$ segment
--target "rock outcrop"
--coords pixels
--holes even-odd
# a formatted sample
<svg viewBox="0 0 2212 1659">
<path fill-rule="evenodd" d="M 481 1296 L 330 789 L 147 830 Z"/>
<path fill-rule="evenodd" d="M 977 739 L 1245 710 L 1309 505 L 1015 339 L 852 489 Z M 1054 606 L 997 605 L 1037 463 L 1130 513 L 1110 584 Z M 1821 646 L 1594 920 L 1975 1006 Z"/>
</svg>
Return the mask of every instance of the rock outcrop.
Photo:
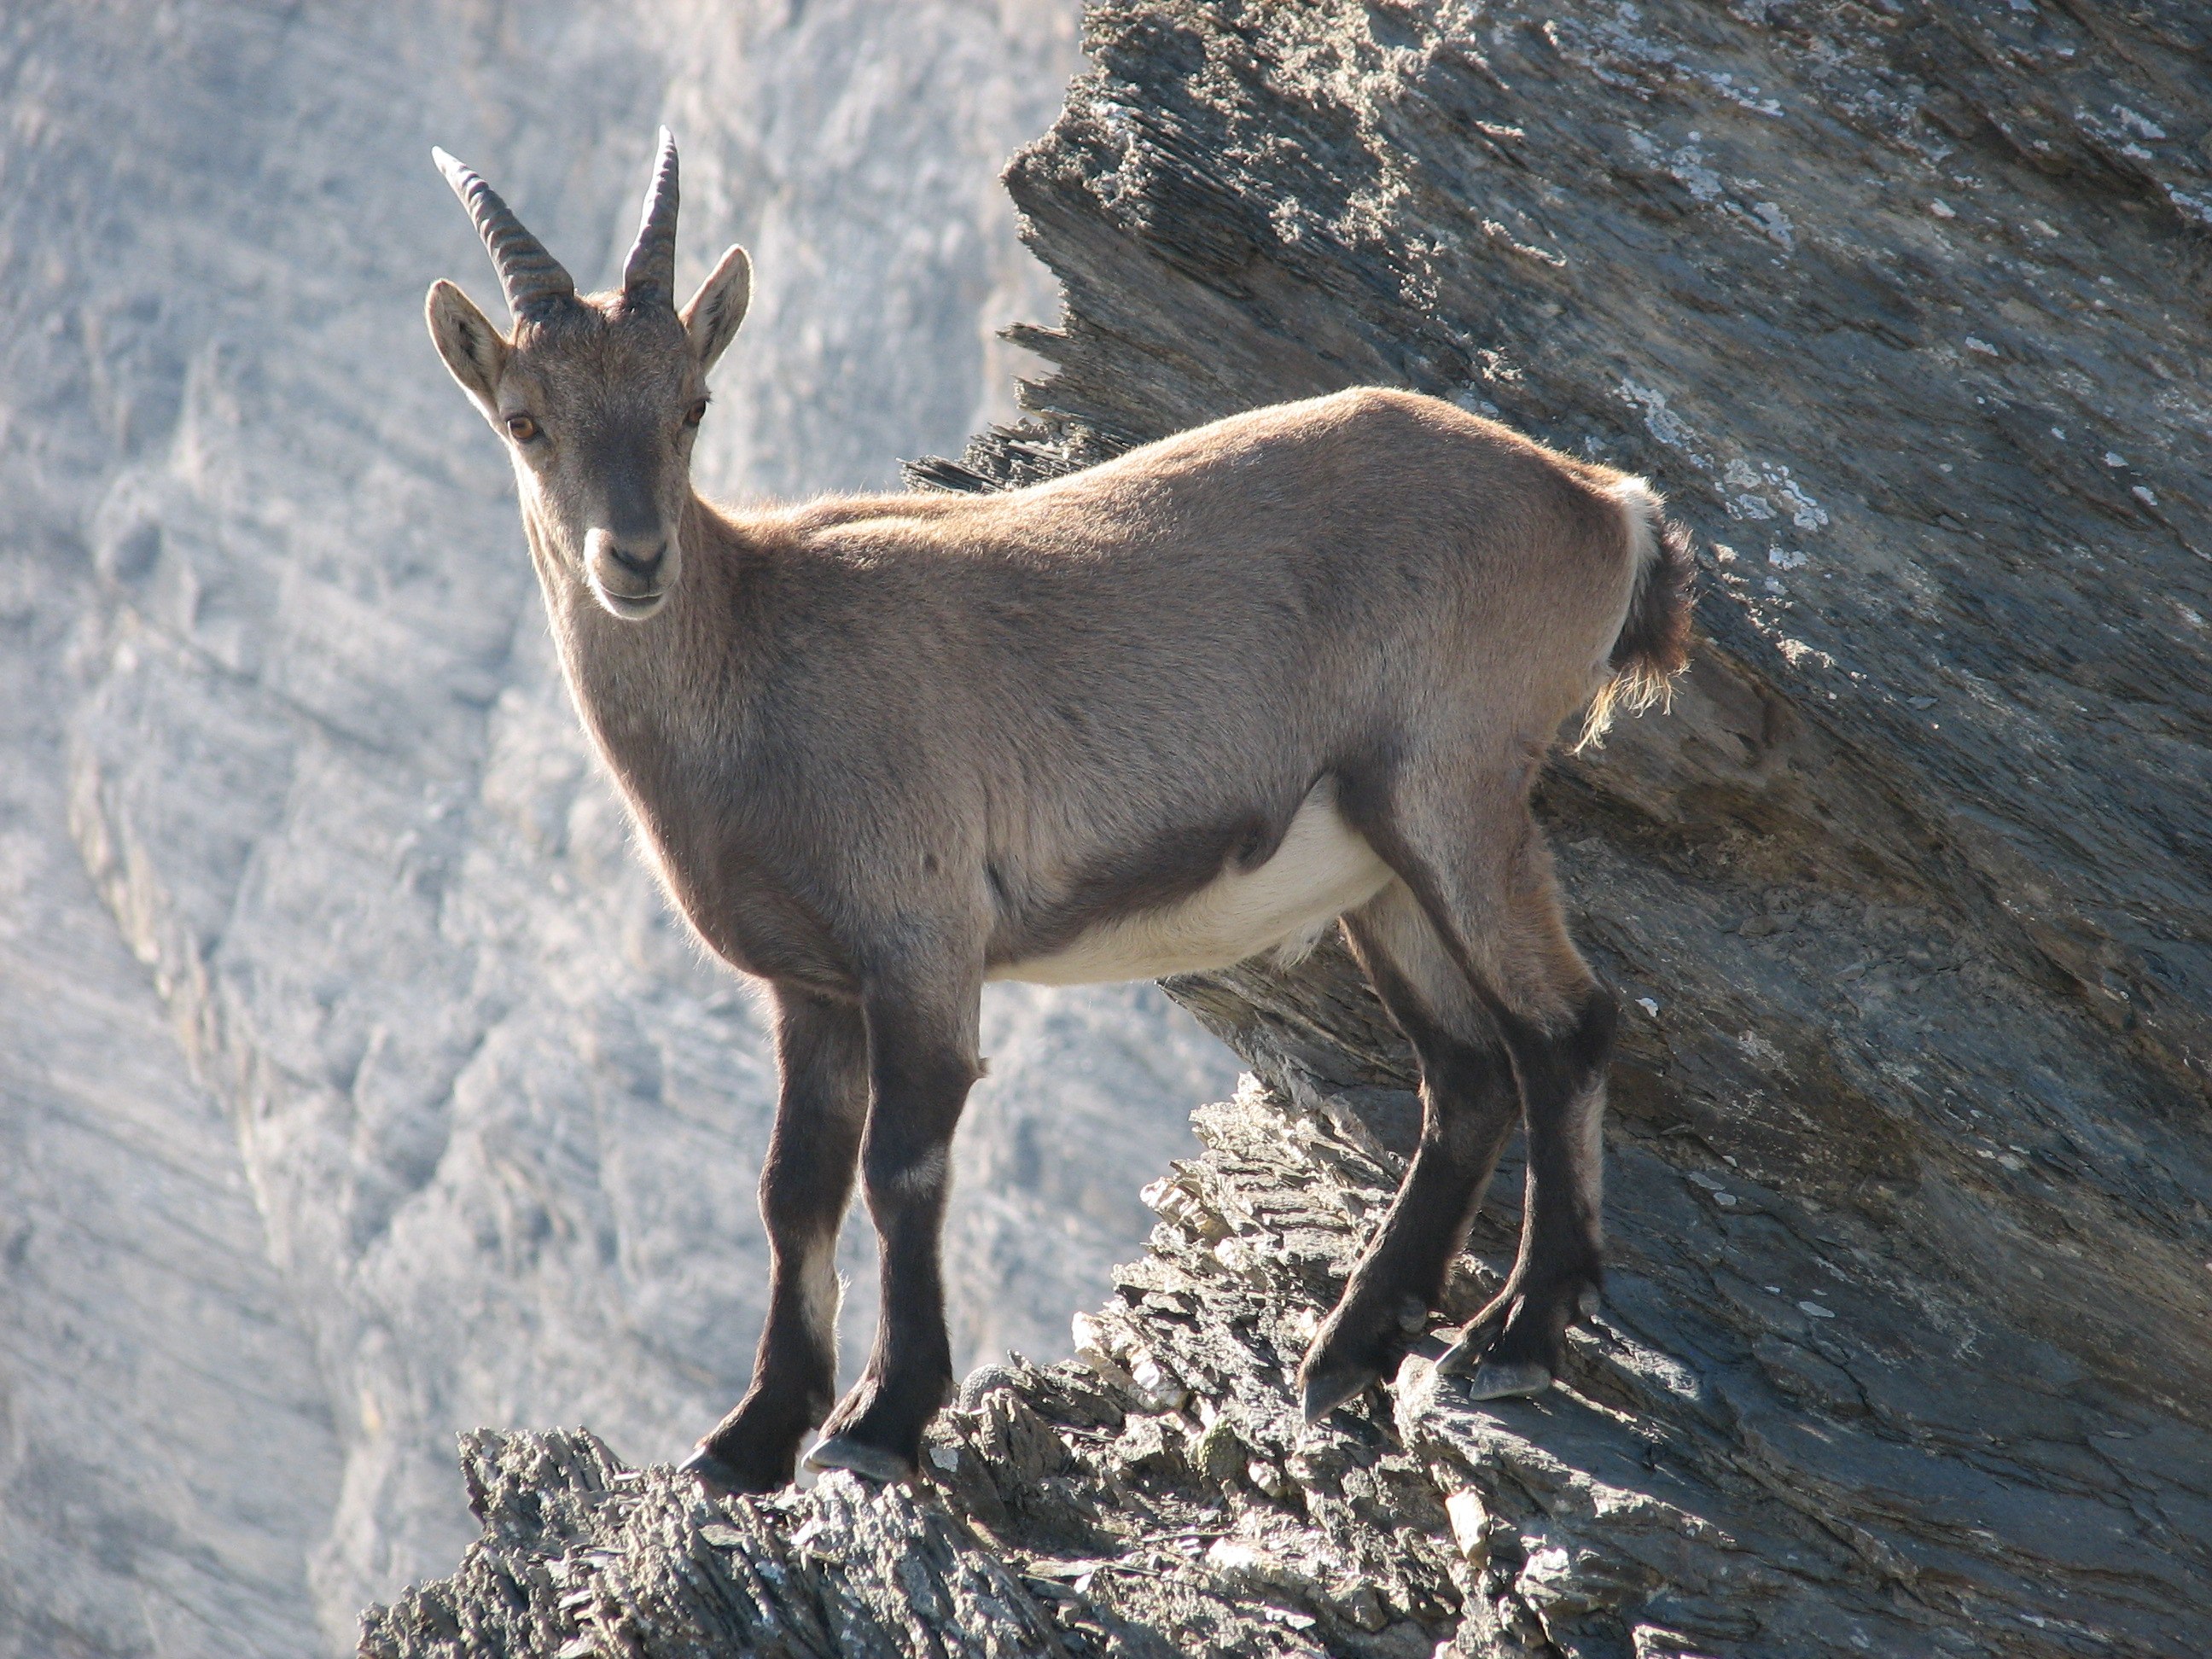
<svg viewBox="0 0 2212 1659">
<path fill-rule="evenodd" d="M 1337 951 L 1286 975 L 1243 969 L 1171 988 L 1252 1063 L 1259 1082 L 1199 1119 L 1208 1151 L 1154 1188 L 1154 1244 L 1081 1330 L 1086 1361 L 978 1373 L 932 1442 L 938 1497 L 824 1485 L 774 1503 L 713 1505 L 571 1437 L 473 1443 L 471 1479 L 489 1530 L 457 1577 L 370 1617 L 368 1653 L 561 1652 L 684 1653 L 717 1635 L 793 1654 L 1029 1652 L 1109 1653 L 1826 1654 L 2194 1655 L 2212 1618 L 2212 527 L 2204 236 L 2212 225 L 2212 34 L 2198 7 L 1805 0 L 1606 7 L 1109 0 L 1089 15 L 1090 59 L 1056 127 L 1008 173 L 1035 246 L 1067 287 L 1063 325 L 1018 337 L 1059 366 L 1028 398 L 1036 418 L 915 471 L 939 488 L 1020 483 L 1234 409 L 1372 380 L 1423 388 L 1653 477 L 1701 533 L 1703 642 L 1672 706 L 1553 769 L 1544 803 L 1587 947 L 1627 1003 L 1608 1148 L 1613 1275 L 1561 1388 L 1537 1401 L 1470 1407 L 1421 1332 L 1390 1389 L 1302 1431 L 1288 1376 L 1389 1187 L 1415 1115 L 1403 1048 Z M 1453 1293 L 1461 1314 L 1498 1281 L 1516 1212 L 1504 1173 Z"/>
</svg>

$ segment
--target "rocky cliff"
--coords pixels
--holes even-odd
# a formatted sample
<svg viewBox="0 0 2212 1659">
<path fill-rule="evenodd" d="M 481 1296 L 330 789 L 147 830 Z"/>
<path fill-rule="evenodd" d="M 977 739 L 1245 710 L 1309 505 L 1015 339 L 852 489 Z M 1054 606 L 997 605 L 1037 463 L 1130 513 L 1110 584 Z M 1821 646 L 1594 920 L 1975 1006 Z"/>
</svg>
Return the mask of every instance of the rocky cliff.
<svg viewBox="0 0 2212 1659">
<path fill-rule="evenodd" d="M 1246 1055 L 1260 1081 L 1198 1120 L 1207 1149 L 1150 1190 L 1163 1224 L 1080 1332 L 1081 1360 L 975 1375 L 932 1442 L 935 1494 L 830 1480 L 774 1502 L 713 1504 L 575 1435 L 473 1439 L 464 1460 L 485 1534 L 454 1577 L 370 1616 L 368 1654 L 491 1652 L 1078 1653 L 2196 1655 L 2212 1613 L 2212 489 L 2205 483 L 2212 31 L 2195 6 L 1766 0 L 1587 7 L 1108 0 L 1060 122 L 1007 175 L 1035 246 L 1067 288 L 1063 325 L 1018 335 L 1059 367 L 1028 394 L 1035 419 L 915 471 L 941 488 L 1018 483 L 1234 409 L 1370 380 L 1420 387 L 1653 477 L 1700 534 L 1702 644 L 1673 704 L 1553 770 L 1544 801 L 1584 940 L 1628 1006 L 1607 1151 L 1613 1272 L 1563 1386 L 1534 1402 L 1468 1406 L 1422 1334 L 1391 1388 L 1305 1431 L 1289 1375 L 1391 1184 L 1413 1116 L 1404 1051 L 1338 953 L 1287 977 L 1240 970 L 1172 988 Z M 1454 1291 L 1461 1313 L 1498 1281 L 1516 1214 L 1506 1170 Z"/>
<path fill-rule="evenodd" d="M 298 6 L 59 2 L 0 12 L 0 1656 L 285 1656 L 353 1644 L 357 1608 L 448 1564 L 473 1532 L 449 1462 L 458 1428 L 588 1418 L 636 1455 L 676 1455 L 742 1391 L 764 1294 L 765 1251 L 750 1195 L 773 1094 L 759 1018 L 739 986 L 702 965 L 639 870 L 555 678 L 499 447 L 450 385 L 422 331 L 422 291 L 445 275 L 497 305 L 485 256 L 428 158 L 438 142 L 487 171 L 586 283 L 605 280 L 631 230 L 658 120 L 684 141 L 684 279 L 742 237 L 762 274 L 754 318 L 721 369 L 700 471 L 712 489 L 793 493 L 888 483 L 918 442 L 946 447 L 1013 407 L 1003 322 L 1053 307 L 995 178 L 1008 153 L 1048 126 L 1077 59 L 1073 5 L 955 0 Z M 1068 1312 L 1145 1234 L 1136 1189 L 1188 1140 L 1188 1103 L 1234 1080 L 1229 1056 L 1149 988 L 994 1000 L 994 1078 L 965 1139 L 956 1304 L 965 1353 L 1063 1351 Z M 1041 1123 L 1081 1156 L 1038 1158 Z M 872 1276 L 855 1250 L 861 1329 Z"/>
</svg>

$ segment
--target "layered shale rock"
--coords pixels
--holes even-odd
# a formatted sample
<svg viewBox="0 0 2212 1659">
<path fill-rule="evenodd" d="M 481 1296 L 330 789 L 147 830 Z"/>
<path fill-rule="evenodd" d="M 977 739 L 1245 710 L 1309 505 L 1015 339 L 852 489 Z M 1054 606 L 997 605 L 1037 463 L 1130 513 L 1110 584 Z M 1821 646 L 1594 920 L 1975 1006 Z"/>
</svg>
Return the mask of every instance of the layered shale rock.
<svg viewBox="0 0 2212 1659">
<path fill-rule="evenodd" d="M 1209 1150 L 1154 1190 L 1164 1224 L 1083 1334 L 1089 1364 L 978 1374 L 939 1431 L 933 1498 L 833 1486 L 777 1504 L 716 1509 L 648 1474 L 591 1510 L 596 1532 L 494 1521 L 462 1577 L 372 1620 L 369 1651 L 420 1653 L 501 1574 L 596 1559 L 617 1588 L 649 1571 L 617 1519 L 649 1501 L 698 1583 L 607 1601 L 605 1650 L 682 1652 L 696 1631 L 766 1629 L 737 1563 L 780 1563 L 792 1652 L 1025 1651 L 1042 1616 L 1066 1651 L 1470 1653 L 2193 1655 L 2212 1618 L 2212 488 L 2205 482 L 2212 34 L 2197 7 L 1754 1 L 1598 7 L 1162 3 L 1098 5 L 1064 117 L 1008 173 L 1036 247 L 1067 286 L 1063 325 L 1020 337 L 1060 365 L 1030 396 L 1036 418 L 915 471 L 939 488 L 1024 482 L 1231 410 L 1367 380 L 1416 386 L 1652 477 L 1700 534 L 1700 653 L 1672 705 L 1553 769 L 1544 799 L 1582 939 L 1626 1001 L 1608 1145 L 1613 1276 L 1560 1388 L 1537 1401 L 1476 1407 L 1427 1367 L 1438 1338 L 1421 1331 L 1392 1387 L 1304 1431 L 1286 1378 L 1389 1188 L 1414 1115 L 1404 1049 L 1338 951 L 1286 975 L 1243 969 L 1171 988 L 1250 1060 L 1261 1082 L 1200 1120 Z M 914 1556 L 916 1595 L 961 1578 L 960 1617 L 918 1633 L 888 1613 L 836 1613 L 883 1581 L 918 1503 L 951 1517 Z M 1505 1172 L 1453 1293 L 1464 1313 L 1508 1261 L 1515 1204 Z M 514 1622 L 491 1650 L 602 1650 L 597 1626 Z"/>
</svg>

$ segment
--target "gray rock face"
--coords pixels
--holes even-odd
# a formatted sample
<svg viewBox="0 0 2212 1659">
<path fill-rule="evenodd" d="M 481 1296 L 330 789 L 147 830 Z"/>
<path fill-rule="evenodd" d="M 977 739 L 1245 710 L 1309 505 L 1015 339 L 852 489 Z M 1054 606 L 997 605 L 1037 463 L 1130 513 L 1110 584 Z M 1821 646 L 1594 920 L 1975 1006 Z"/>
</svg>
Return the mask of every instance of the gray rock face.
<svg viewBox="0 0 2212 1659">
<path fill-rule="evenodd" d="M 52 599 L 83 580 L 67 558 L 13 544 L 0 557 L 0 1654 L 12 1659 L 150 1652 L 295 1655 L 316 1647 L 301 1542 L 326 1532 L 342 1456 L 313 1349 L 289 1290 L 264 1252 L 262 1222 L 222 1103 L 186 1075 L 167 1013 L 100 904 L 67 836 L 57 676 L 70 620 Z"/>
<path fill-rule="evenodd" d="M 4 726 L 0 726 L 0 1654 L 286 1653 L 349 1640 L 357 1607 L 451 1559 L 469 1527 L 447 1472 L 453 1432 L 474 1424 L 588 1419 L 636 1455 L 670 1455 L 732 1402 L 748 1371 L 766 1261 L 750 1192 L 774 1094 L 759 1018 L 739 985 L 703 964 L 639 870 L 556 683 L 498 447 L 447 380 L 422 333 L 422 291 L 445 274 L 497 305 L 485 258 L 427 158 L 435 141 L 480 166 L 587 283 L 605 279 L 626 246 L 657 120 L 684 141 L 684 280 L 743 239 L 761 273 L 752 319 L 721 373 L 700 469 L 710 489 L 793 492 L 888 482 L 897 454 L 948 446 L 1012 406 L 1001 322 L 1051 312 L 1052 286 L 1019 247 L 995 175 L 1005 155 L 1048 124 L 1075 57 L 1065 4 L 695 4 L 639 6 L 18 6 L 1 25 L 0 261 Z M 1134 1189 L 1186 1136 L 1184 1112 L 1233 1073 L 1226 1054 L 1150 988 L 1092 997 L 1014 994 L 992 1005 L 994 1076 L 964 1137 L 957 1316 L 968 1354 L 1059 1345 L 1081 1287 L 1143 1234 Z M 866 1246 L 855 1237 L 848 1343 L 872 1317 Z"/>
</svg>

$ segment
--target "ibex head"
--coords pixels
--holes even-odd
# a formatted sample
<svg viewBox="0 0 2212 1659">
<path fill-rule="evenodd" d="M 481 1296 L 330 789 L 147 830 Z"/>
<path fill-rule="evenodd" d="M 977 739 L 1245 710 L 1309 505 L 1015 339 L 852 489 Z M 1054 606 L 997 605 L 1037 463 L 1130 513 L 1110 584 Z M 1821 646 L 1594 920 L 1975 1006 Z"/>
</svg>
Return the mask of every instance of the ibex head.
<svg viewBox="0 0 2212 1659">
<path fill-rule="evenodd" d="M 690 463 L 696 430 L 708 406 L 707 375 L 742 321 L 750 298 L 750 264 L 743 248 L 732 246 L 680 313 L 672 290 L 678 166 L 673 137 L 663 128 L 657 166 L 619 290 L 580 297 L 569 276 L 479 176 L 441 149 L 433 154 L 490 251 L 514 324 L 503 336 L 454 283 L 441 280 L 430 289 L 425 310 L 433 340 L 453 377 L 509 446 L 526 514 L 552 557 L 617 617 L 638 621 L 653 615 L 680 578 L 682 516 L 690 495 Z"/>
</svg>

